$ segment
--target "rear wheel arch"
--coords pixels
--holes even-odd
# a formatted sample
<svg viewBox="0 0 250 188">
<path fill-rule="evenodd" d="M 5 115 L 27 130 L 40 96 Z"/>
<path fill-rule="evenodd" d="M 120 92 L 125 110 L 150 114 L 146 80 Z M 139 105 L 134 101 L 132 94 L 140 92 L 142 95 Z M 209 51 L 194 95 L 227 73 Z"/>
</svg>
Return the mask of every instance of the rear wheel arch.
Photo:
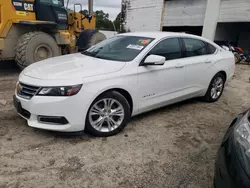
<svg viewBox="0 0 250 188">
<path fill-rule="evenodd" d="M 208 86 L 206 93 L 203 97 L 204 100 L 208 102 L 216 102 L 221 96 L 224 90 L 224 87 L 226 82 L 227 76 L 225 71 L 220 71 L 216 73 L 211 80 Z M 219 92 L 221 92 L 219 96 L 216 98 L 212 98 L 211 95 L 211 91 L 213 88 L 213 84 L 216 78 L 217 78 L 219 77 L 223 80 L 222 83 L 223 81 L 222 90 Z"/>
<path fill-rule="evenodd" d="M 227 75 L 225 71 L 223 70 L 219 70 L 221 71 L 218 71 L 214 73 L 214 72 L 210 75 L 211 77 L 211 79 L 206 81 L 208 81 L 207 89 L 208 88 L 210 84 L 214 77 L 215 76 L 220 73 L 221 74 L 224 76 L 224 79 L 225 83 L 227 79 Z"/>
<path fill-rule="evenodd" d="M 221 73 L 224 77 L 225 80 L 224 81 L 228 80 L 227 79 L 227 75 L 225 71 L 220 71 L 215 74 L 215 75 L 219 73 Z"/>
</svg>

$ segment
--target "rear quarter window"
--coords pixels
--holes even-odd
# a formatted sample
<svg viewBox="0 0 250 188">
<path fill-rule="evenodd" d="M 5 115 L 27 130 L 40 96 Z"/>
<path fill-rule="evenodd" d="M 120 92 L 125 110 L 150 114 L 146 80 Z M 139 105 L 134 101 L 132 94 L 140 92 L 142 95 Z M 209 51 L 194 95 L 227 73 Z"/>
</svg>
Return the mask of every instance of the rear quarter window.
<svg viewBox="0 0 250 188">
<path fill-rule="evenodd" d="M 214 54 L 216 51 L 216 47 L 215 47 L 212 45 L 208 43 L 207 42 L 207 46 L 208 54 Z"/>
</svg>

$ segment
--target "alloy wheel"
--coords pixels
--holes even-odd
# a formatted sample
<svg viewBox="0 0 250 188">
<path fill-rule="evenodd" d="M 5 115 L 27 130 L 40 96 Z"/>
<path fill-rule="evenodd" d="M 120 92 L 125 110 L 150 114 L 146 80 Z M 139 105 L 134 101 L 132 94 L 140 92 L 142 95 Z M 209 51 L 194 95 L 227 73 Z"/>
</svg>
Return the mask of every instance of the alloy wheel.
<svg viewBox="0 0 250 188">
<path fill-rule="evenodd" d="M 124 119 L 125 113 L 124 109 L 120 102 L 112 98 L 103 98 L 92 105 L 89 112 L 89 121 L 91 126 L 96 130 L 102 132 L 109 132 L 113 131 L 119 127 L 122 123 Z"/>
<path fill-rule="evenodd" d="M 223 90 L 224 81 L 223 80 L 221 77 L 216 77 L 218 78 L 215 78 L 213 83 L 212 86 L 211 92 L 211 96 L 213 99 L 217 99 L 221 94 Z"/>
</svg>

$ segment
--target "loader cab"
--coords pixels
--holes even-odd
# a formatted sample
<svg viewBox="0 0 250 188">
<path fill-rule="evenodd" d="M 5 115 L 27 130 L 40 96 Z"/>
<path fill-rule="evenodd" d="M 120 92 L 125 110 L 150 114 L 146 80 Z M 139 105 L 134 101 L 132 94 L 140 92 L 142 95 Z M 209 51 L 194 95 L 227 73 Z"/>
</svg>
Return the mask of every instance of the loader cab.
<svg viewBox="0 0 250 188">
<path fill-rule="evenodd" d="M 59 30 L 67 30 L 68 28 L 68 16 L 67 11 L 64 6 L 64 0 L 37 0 L 35 1 L 36 13 L 36 19 L 42 21 L 46 21 L 55 22 L 57 25 Z"/>
</svg>

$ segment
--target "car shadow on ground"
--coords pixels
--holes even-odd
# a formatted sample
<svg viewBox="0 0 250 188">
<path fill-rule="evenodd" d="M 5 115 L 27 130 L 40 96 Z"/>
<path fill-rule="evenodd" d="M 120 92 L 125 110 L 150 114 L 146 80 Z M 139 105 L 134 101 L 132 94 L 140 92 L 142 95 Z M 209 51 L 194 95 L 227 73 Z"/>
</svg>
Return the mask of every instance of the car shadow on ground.
<svg viewBox="0 0 250 188">
<path fill-rule="evenodd" d="M 55 139 L 56 139 L 77 143 L 79 142 L 90 141 L 94 139 L 101 139 L 105 141 L 108 138 L 99 138 L 87 133 L 84 131 L 77 132 L 73 132 L 67 133 L 69 132 L 63 132 L 51 131 L 39 129 L 34 128 L 34 132 L 37 134 L 41 134 L 42 136 L 49 137 L 55 137 Z M 135 116 L 131 118 L 124 130 L 123 130 L 115 136 L 120 136 L 122 135 L 126 137 L 129 135 L 127 133 L 129 126 L 133 126 L 133 122 L 139 121 L 146 117 L 155 116 L 156 114 L 181 108 L 182 107 L 186 105 L 191 105 L 199 103 L 203 103 L 202 102 L 200 98 L 194 98 L 192 99 L 186 100 L 181 102 L 170 105 L 163 107 Z"/>
<path fill-rule="evenodd" d="M 20 70 L 15 61 L 9 61 L 11 60 L 7 61 L 1 61 L 0 59 L 0 70 L 3 71 L 1 70 L 15 71 L 19 70 L 20 72 Z"/>
<path fill-rule="evenodd" d="M 169 105 L 156 109 L 140 114 L 131 118 L 131 121 L 135 121 L 143 118 L 146 117 L 155 115 L 157 113 L 165 112 L 171 110 L 181 108 L 183 106 L 191 104 L 202 103 L 202 99 L 200 98 L 193 98 L 191 99 L 185 100 L 180 102 Z"/>
</svg>

